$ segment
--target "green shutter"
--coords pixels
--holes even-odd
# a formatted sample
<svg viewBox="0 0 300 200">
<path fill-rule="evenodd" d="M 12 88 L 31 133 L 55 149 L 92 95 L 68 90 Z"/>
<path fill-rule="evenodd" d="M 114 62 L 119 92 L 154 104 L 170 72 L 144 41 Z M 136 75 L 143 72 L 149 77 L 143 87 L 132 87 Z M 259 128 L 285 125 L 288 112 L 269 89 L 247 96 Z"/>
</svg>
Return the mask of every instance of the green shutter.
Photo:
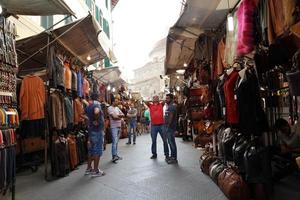
<svg viewBox="0 0 300 200">
<path fill-rule="evenodd" d="M 48 27 L 48 21 L 47 16 L 41 16 L 41 26 L 45 29 L 49 28 Z"/>
<path fill-rule="evenodd" d="M 104 0 L 106 1 L 106 7 L 108 10 L 108 0 Z"/>
<path fill-rule="evenodd" d="M 53 24 L 53 16 L 48 16 L 48 27 L 49 27 L 53 26 L 54 22 Z"/>
<path fill-rule="evenodd" d="M 104 18 L 103 19 L 103 30 L 106 34 L 109 39 L 110 37 L 110 33 L 108 21 Z"/>
<path fill-rule="evenodd" d="M 105 68 L 112 66 L 111 65 L 109 58 L 105 58 L 104 63 Z"/>
<path fill-rule="evenodd" d="M 86 0 L 86 4 L 89 8 L 91 11 L 92 7 L 92 0 Z"/>
</svg>

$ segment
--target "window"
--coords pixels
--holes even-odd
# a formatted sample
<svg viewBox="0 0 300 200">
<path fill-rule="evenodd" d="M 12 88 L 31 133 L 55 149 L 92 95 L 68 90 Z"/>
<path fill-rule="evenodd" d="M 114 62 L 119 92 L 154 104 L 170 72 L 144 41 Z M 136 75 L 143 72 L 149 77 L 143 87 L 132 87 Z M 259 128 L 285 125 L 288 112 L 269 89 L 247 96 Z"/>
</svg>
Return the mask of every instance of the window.
<svg viewBox="0 0 300 200">
<path fill-rule="evenodd" d="M 110 37 L 110 33 L 108 21 L 104 18 L 103 19 L 103 30 L 106 34 L 109 39 Z"/>
<path fill-rule="evenodd" d="M 106 8 L 108 9 L 108 6 L 109 0 L 105 0 L 106 4 Z"/>
<path fill-rule="evenodd" d="M 86 0 L 86 4 L 89 8 L 91 11 L 92 7 L 92 0 Z"/>
<path fill-rule="evenodd" d="M 110 62 L 109 58 L 105 58 L 104 63 L 105 68 L 112 66 Z"/>
<path fill-rule="evenodd" d="M 53 26 L 53 16 L 41 16 L 41 25 L 44 29 L 48 29 L 49 27 Z"/>
<path fill-rule="evenodd" d="M 65 18 L 65 24 L 69 24 L 69 23 L 73 22 L 72 16 L 70 16 L 68 17 L 68 15 L 65 15 L 64 18 Z M 67 17 L 67 18 L 66 18 Z"/>
<path fill-rule="evenodd" d="M 103 15 L 101 9 L 98 8 L 98 6 L 95 6 L 95 8 L 96 16 L 95 14 L 96 19 L 102 28 L 103 25 L 102 23 L 103 19 L 102 21 Z"/>
</svg>

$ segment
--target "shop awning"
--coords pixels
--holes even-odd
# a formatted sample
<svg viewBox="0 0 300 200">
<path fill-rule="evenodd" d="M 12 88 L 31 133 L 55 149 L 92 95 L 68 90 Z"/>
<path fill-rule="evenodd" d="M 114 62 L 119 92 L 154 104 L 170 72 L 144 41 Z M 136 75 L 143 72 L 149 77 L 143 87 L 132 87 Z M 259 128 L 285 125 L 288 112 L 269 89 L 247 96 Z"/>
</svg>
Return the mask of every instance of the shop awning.
<svg viewBox="0 0 300 200">
<path fill-rule="evenodd" d="M 112 83 L 116 82 L 121 79 L 120 74 L 121 76 L 121 70 L 120 72 L 119 67 L 109 67 L 99 70 L 94 70 L 93 73 L 94 78 L 95 78 L 102 82 L 107 83 Z"/>
<path fill-rule="evenodd" d="M 17 41 L 16 46 L 18 55 L 19 69 L 19 73 L 31 71 L 37 71 L 42 70 L 46 67 L 47 59 L 47 50 L 48 38 L 51 37 L 51 40 L 55 40 L 58 42 L 84 65 L 90 65 L 95 63 L 109 56 L 103 49 L 102 45 L 99 41 L 98 36 L 101 30 L 98 24 L 95 20 L 93 16 L 89 15 L 84 18 L 62 27 L 54 30 L 48 33 L 44 32 L 40 34 L 27 38 Z M 35 55 L 29 59 L 29 57 L 34 54 Z"/>
<path fill-rule="evenodd" d="M 170 74 L 175 73 L 177 69 L 181 69 L 184 68 L 184 63 L 188 64 L 193 57 L 195 42 L 200 34 L 208 30 L 213 30 L 219 27 L 221 23 L 225 20 L 228 13 L 228 8 L 233 8 L 241 0 L 200 0 L 202 1 L 194 0 L 187 0 L 186 3 L 185 8 L 183 12 L 173 27 L 169 31 L 167 42 L 167 48 L 165 64 L 166 74 Z"/>
<path fill-rule="evenodd" d="M 3 9 L 5 9 L 7 13 L 19 15 L 36 15 L 45 16 L 59 14 L 70 15 L 74 15 L 73 11 L 68 7 L 64 0 L 0 0 L 0 5 L 1 5 Z"/>
</svg>

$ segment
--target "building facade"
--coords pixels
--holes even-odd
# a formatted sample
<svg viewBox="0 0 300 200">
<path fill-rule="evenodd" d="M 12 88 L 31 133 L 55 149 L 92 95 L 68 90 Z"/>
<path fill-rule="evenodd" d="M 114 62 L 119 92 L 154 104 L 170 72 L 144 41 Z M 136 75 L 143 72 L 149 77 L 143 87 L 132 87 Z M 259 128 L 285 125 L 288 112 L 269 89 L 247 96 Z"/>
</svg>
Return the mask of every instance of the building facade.
<svg viewBox="0 0 300 200">
<path fill-rule="evenodd" d="M 86 16 L 90 13 L 94 16 L 102 30 L 101 35 L 101 44 L 106 46 L 103 48 L 109 49 L 109 52 L 113 52 L 112 23 L 112 10 L 118 1 L 114 0 L 64 0 L 65 2 L 75 14 L 75 16 L 54 15 L 52 16 L 17 16 L 20 18 L 9 17 L 16 24 L 18 35 L 17 40 L 32 36 L 37 34 L 47 29 L 58 28 Z M 99 67 L 108 67 L 112 65 L 110 59 L 106 59 L 89 67 L 90 71 Z"/>
<path fill-rule="evenodd" d="M 134 70 L 134 79 L 132 80 L 132 84 L 130 84 L 129 88 L 130 88 L 132 92 L 140 92 L 144 100 L 151 100 L 154 95 L 158 95 L 162 98 L 164 93 L 165 85 L 165 81 L 161 78 L 164 74 L 164 66 L 166 47 L 166 39 L 161 39 L 163 40 L 158 41 L 149 55 L 151 61 L 146 64 L 142 67 Z"/>
</svg>

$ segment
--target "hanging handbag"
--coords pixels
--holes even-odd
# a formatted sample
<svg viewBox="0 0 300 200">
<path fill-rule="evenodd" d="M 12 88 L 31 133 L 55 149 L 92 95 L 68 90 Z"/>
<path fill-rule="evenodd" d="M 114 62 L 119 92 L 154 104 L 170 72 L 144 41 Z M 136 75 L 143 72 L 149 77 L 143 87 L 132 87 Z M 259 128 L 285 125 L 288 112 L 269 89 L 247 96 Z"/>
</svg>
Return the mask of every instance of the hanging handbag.
<svg viewBox="0 0 300 200">
<path fill-rule="evenodd" d="M 204 118 L 204 114 L 203 111 L 202 111 L 198 109 L 192 109 L 191 112 L 191 119 L 194 121 L 199 121 L 203 119 Z"/>
<path fill-rule="evenodd" d="M 242 172 L 246 171 L 245 170 L 244 163 L 244 154 L 246 150 L 249 145 L 249 141 L 244 137 L 243 138 L 242 134 L 238 134 L 235 142 L 232 149 L 233 155 L 233 160 L 236 166 L 238 166 L 239 170 Z"/>
<path fill-rule="evenodd" d="M 216 184 L 218 183 L 218 178 L 219 174 L 227 167 L 220 161 L 222 160 L 217 159 L 219 160 L 214 161 L 210 166 L 209 171 L 209 175 Z"/>
<path fill-rule="evenodd" d="M 230 200 L 248 200 L 250 199 L 249 190 L 247 185 L 241 176 L 236 171 L 236 170 L 231 167 L 225 169 L 219 174 L 218 179 L 218 184 L 220 188 L 227 197 Z"/>
<path fill-rule="evenodd" d="M 300 89 L 299 85 L 300 81 L 300 48 L 294 55 L 292 59 L 293 63 L 293 67 L 291 71 L 287 72 L 286 75 L 289 85 L 290 92 L 292 96 L 300 96 Z"/>
<path fill-rule="evenodd" d="M 211 153 L 207 152 L 203 154 L 200 158 L 200 164 L 201 168 L 200 166 L 202 172 L 208 175 L 209 175 L 209 169 L 211 164 L 216 160 L 218 160 L 216 159 L 218 158 Z"/>
</svg>

